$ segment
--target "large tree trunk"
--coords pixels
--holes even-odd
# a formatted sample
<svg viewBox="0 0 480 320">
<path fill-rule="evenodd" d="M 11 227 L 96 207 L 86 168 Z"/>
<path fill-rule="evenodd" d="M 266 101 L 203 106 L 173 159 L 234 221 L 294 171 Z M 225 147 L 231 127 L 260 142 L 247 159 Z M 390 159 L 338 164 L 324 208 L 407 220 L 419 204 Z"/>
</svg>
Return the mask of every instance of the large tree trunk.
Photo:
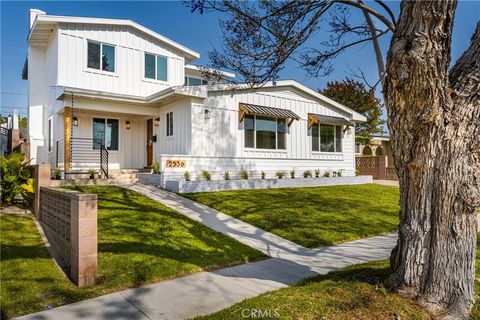
<svg viewBox="0 0 480 320">
<path fill-rule="evenodd" d="M 393 36 L 387 58 L 387 75 L 385 81 L 384 94 L 389 118 L 388 122 L 397 170 L 400 180 L 400 219 L 398 243 L 392 254 L 391 261 L 393 273 L 389 280 L 391 287 L 398 292 L 417 298 L 429 311 L 444 318 L 467 319 L 475 299 L 474 285 L 475 273 L 474 269 L 477 230 L 476 213 L 480 204 L 480 22 L 477 27 L 470 46 L 456 64 L 449 76 L 450 46 L 456 0 L 439 1 L 403 1 L 397 28 Z"/>
</svg>

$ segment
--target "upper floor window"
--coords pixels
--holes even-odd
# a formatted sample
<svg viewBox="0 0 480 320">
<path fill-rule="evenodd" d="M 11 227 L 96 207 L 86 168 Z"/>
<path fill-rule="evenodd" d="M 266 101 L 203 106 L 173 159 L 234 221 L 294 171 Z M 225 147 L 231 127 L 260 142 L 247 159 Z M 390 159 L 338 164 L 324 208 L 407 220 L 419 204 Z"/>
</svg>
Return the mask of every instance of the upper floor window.
<svg viewBox="0 0 480 320">
<path fill-rule="evenodd" d="M 166 136 L 173 136 L 173 112 L 168 112 L 166 115 Z"/>
<path fill-rule="evenodd" d="M 111 72 L 115 72 L 115 47 L 113 46 L 102 43 L 90 42 L 89 40 L 88 45 L 88 49 L 87 67 L 89 68 L 101 70 Z"/>
<path fill-rule="evenodd" d="M 312 126 L 312 151 L 329 152 L 342 152 L 342 126 L 337 125 L 321 124 L 316 124 Z"/>
<path fill-rule="evenodd" d="M 202 79 L 198 78 L 190 77 L 185 77 L 185 85 L 190 86 L 204 85 L 208 84 L 207 80 Z"/>
<path fill-rule="evenodd" d="M 158 80 L 167 81 L 167 70 L 168 72 L 167 63 L 168 62 L 167 57 L 149 54 L 145 52 L 145 70 L 144 74 L 145 78 Z"/>
<path fill-rule="evenodd" d="M 286 149 L 286 138 L 287 126 L 286 119 L 280 118 L 262 116 L 246 115 L 244 120 L 245 142 L 245 147 L 249 148 L 264 149 Z"/>
</svg>

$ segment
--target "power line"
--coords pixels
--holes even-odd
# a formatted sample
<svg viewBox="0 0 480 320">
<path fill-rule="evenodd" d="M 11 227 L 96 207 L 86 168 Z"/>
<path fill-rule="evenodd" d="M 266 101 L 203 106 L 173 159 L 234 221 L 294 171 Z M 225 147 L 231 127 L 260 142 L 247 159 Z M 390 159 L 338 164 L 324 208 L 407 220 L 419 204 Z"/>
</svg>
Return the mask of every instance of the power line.
<svg viewBox="0 0 480 320">
<path fill-rule="evenodd" d="M 1 94 L 5 94 L 16 95 L 23 95 L 27 96 L 29 94 L 25 93 L 11 92 L 1 91 Z"/>
</svg>

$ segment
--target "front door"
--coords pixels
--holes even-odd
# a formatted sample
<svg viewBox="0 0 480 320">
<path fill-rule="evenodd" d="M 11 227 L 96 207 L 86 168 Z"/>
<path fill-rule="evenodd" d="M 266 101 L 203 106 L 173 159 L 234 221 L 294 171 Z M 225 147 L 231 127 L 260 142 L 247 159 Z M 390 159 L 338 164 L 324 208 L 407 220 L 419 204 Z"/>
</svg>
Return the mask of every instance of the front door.
<svg viewBox="0 0 480 320">
<path fill-rule="evenodd" d="M 149 168 L 152 164 L 153 162 L 153 119 L 148 119 L 147 122 L 147 143 L 146 147 L 147 157 L 147 165 Z"/>
</svg>

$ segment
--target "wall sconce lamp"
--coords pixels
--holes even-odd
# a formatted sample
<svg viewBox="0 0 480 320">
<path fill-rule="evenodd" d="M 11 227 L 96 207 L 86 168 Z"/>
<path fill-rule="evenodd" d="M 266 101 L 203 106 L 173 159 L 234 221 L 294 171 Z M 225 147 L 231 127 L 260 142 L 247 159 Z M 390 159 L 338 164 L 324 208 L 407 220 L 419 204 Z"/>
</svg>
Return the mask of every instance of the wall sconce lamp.
<svg viewBox="0 0 480 320">
<path fill-rule="evenodd" d="M 130 121 L 127 120 L 125 123 L 126 129 L 129 130 L 131 128 Z"/>
<path fill-rule="evenodd" d="M 204 119 L 206 120 L 210 119 L 211 115 L 209 110 L 207 109 L 205 109 L 204 112 Z"/>
<path fill-rule="evenodd" d="M 158 117 L 154 119 L 154 126 L 157 126 L 158 127 L 160 123 L 160 118 Z"/>
<path fill-rule="evenodd" d="M 77 117 L 73 117 L 73 124 L 74 126 L 78 126 L 78 118 Z"/>
</svg>

